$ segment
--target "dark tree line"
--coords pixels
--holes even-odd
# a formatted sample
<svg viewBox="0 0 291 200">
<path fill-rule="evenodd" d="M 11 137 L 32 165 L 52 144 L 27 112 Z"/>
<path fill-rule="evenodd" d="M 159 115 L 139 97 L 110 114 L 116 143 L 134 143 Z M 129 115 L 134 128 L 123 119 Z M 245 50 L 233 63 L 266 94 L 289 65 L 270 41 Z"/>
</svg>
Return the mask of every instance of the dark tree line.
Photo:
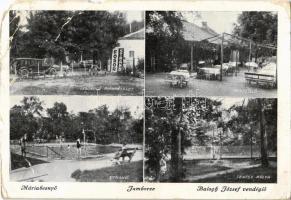
<svg viewBox="0 0 291 200">
<path fill-rule="evenodd" d="M 127 24 L 124 13 L 119 12 L 95 11 L 31 11 L 27 17 L 27 23 L 24 27 L 18 28 L 19 22 L 19 17 L 12 21 L 13 17 L 16 16 L 19 11 L 10 11 L 10 36 L 12 36 L 15 31 L 11 45 L 11 57 L 29 57 L 38 58 L 53 57 L 58 62 L 66 62 L 66 57 L 72 60 L 79 61 L 82 53 L 83 59 L 93 59 L 94 63 L 97 61 L 101 61 L 105 66 L 111 55 L 111 51 L 117 44 L 117 40 L 129 32 L 129 24 Z M 141 27 L 141 22 L 134 21 L 132 24 L 132 30 L 135 30 Z"/>
<path fill-rule="evenodd" d="M 134 119 L 129 108 L 117 108 L 112 112 L 108 110 L 108 106 L 104 105 L 98 107 L 87 112 L 72 113 L 68 112 L 65 104 L 61 102 L 55 102 L 52 108 L 44 109 L 43 104 L 38 97 L 26 97 L 21 101 L 21 105 L 14 105 L 10 110 L 10 140 L 16 140 L 23 136 L 26 132 L 29 142 L 38 139 L 43 139 L 47 141 L 54 140 L 58 137 L 62 137 L 67 141 L 74 141 L 78 138 L 83 138 L 83 129 L 86 134 L 87 141 L 100 144 L 119 143 L 142 143 L 143 139 L 143 119 Z"/>
</svg>

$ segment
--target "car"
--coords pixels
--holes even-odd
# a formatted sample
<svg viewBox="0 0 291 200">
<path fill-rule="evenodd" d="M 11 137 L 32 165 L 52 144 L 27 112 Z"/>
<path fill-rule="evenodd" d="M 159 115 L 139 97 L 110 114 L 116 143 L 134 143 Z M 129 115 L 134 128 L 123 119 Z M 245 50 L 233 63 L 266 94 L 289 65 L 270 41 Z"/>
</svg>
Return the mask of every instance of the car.
<svg viewBox="0 0 291 200">
<path fill-rule="evenodd" d="M 90 68 L 93 64 L 93 60 L 83 60 L 81 61 L 80 62 L 80 67 L 86 68 Z"/>
<path fill-rule="evenodd" d="M 49 58 L 42 59 L 34 58 L 16 58 L 12 60 L 11 65 L 12 70 L 22 78 L 27 78 L 31 75 L 38 74 L 45 74 L 54 75 L 56 74 L 58 70 L 54 65 L 53 60 Z"/>
</svg>

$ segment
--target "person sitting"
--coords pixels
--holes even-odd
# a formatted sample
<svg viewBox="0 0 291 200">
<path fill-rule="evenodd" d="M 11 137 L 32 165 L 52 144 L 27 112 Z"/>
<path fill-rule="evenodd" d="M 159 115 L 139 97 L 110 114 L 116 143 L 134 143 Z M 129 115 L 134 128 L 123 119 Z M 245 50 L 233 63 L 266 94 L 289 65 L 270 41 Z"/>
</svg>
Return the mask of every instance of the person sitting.
<svg viewBox="0 0 291 200">
<path fill-rule="evenodd" d="M 126 155 L 127 157 L 127 148 L 125 143 L 124 143 L 121 149 L 121 153 L 120 157 L 124 158 L 123 159 L 123 162 Z"/>
</svg>

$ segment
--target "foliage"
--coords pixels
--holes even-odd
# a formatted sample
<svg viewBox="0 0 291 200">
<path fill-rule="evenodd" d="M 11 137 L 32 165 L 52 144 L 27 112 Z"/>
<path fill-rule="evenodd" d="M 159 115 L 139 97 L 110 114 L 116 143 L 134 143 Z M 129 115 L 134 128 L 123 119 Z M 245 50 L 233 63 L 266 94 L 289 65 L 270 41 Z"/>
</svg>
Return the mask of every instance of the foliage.
<svg viewBox="0 0 291 200">
<path fill-rule="evenodd" d="M 20 17 L 16 11 L 12 10 L 9 13 L 9 28 L 10 46 L 10 51 L 11 55 L 17 55 L 18 53 L 18 48 L 17 48 L 20 44 L 21 37 L 22 33 L 21 31 L 21 27 L 19 23 L 20 21 Z"/>
<path fill-rule="evenodd" d="M 248 145 L 256 143 L 264 144 L 267 142 L 266 148 L 261 149 L 261 155 L 267 155 L 267 150 L 276 151 L 277 147 L 277 114 L 277 103 L 276 99 L 244 99 L 241 104 L 235 104 L 226 109 L 221 105 L 223 104 L 221 100 L 205 98 L 146 98 L 145 125 L 146 150 L 145 154 L 146 160 L 146 173 L 154 177 L 155 181 L 160 181 L 160 160 L 170 154 L 171 154 L 170 170 L 177 168 L 176 163 L 178 162 L 175 152 L 179 151 L 178 146 L 178 141 L 177 136 L 180 130 L 181 136 L 181 150 L 184 154 L 186 149 L 192 145 L 211 145 L 215 144 L 226 145 Z M 183 171 L 180 167 L 179 178 L 183 178 Z M 213 131 L 219 127 L 223 132 Z M 172 178 L 173 174 L 169 176 Z"/>
<path fill-rule="evenodd" d="M 100 106 L 87 112 L 69 113 L 65 104 L 61 102 L 55 102 L 53 107 L 43 110 L 42 103 L 37 97 L 31 97 L 24 97 L 21 105 L 14 105 L 10 111 L 10 136 L 11 140 L 19 139 L 21 137 L 26 133 L 30 141 L 37 138 L 49 140 L 54 140 L 58 137 L 62 137 L 66 140 L 73 141 L 78 138 L 83 139 L 83 129 L 86 134 L 86 139 L 88 142 L 92 142 L 100 144 L 119 143 L 142 143 L 143 139 L 143 118 L 135 118 L 131 115 L 131 111 L 127 108 L 120 107 L 115 109 L 114 111 L 109 111 L 107 106 L 105 105 Z"/>
<path fill-rule="evenodd" d="M 39 99 L 38 97 L 32 97 L 34 96 L 30 97 L 24 97 L 22 101 L 22 105 L 14 105 L 10 110 L 10 138 L 13 139 L 18 139 L 24 135 L 26 133 L 28 137 L 29 141 L 33 139 L 34 135 L 40 127 L 39 118 L 40 117 L 42 116 L 41 113 L 43 110 L 42 103 Z"/>
<path fill-rule="evenodd" d="M 178 157 L 182 155 L 177 155 L 178 151 L 178 141 L 177 136 L 181 133 L 181 152 L 185 154 L 185 149 L 190 146 L 194 140 L 198 140 L 202 142 L 206 137 L 205 132 L 199 130 L 199 126 L 202 125 L 201 119 L 210 120 L 218 116 L 214 109 L 214 105 L 220 105 L 219 101 L 202 98 L 152 98 L 148 97 L 146 101 L 145 121 L 146 125 L 145 135 L 146 141 L 146 151 L 145 155 L 147 159 L 146 163 L 147 167 L 147 173 L 152 173 L 156 180 L 159 181 L 160 163 L 161 159 L 171 153 L 171 162 L 172 178 L 174 179 L 183 177 L 183 172 L 180 174 L 176 174 L 175 169 L 180 166 L 176 166 Z"/>
<path fill-rule="evenodd" d="M 242 12 L 242 13 L 238 18 L 238 25 L 237 23 L 234 29 L 234 33 L 246 38 L 248 38 L 258 43 L 272 44 L 275 45 L 277 44 L 277 14 L 272 12 L 258 12 L 253 11 L 249 12 Z"/>
<path fill-rule="evenodd" d="M 146 42 L 147 46 L 146 51 L 146 59 L 147 57 L 146 64 L 147 62 L 146 69 L 148 71 L 166 71 L 172 69 L 171 65 L 176 64 L 179 58 L 177 54 L 179 48 L 182 48 L 178 45 L 185 46 L 185 43 L 181 33 L 183 27 L 182 22 L 182 15 L 180 12 L 168 11 L 146 11 Z M 157 65 L 155 69 L 151 69 L 151 59 L 154 58 Z"/>
<path fill-rule="evenodd" d="M 11 55 L 13 57 L 35 57 L 37 58 L 52 57 L 58 62 L 67 62 L 66 56 L 69 55 L 71 60 L 79 60 L 82 53 L 84 59 L 93 59 L 95 63 L 97 60 L 106 61 L 110 57 L 112 48 L 114 48 L 119 37 L 125 34 L 125 20 L 123 15 L 118 12 L 96 11 L 32 11 L 27 18 L 26 32 L 22 31 L 22 37 L 18 39 L 12 40 L 12 47 L 19 43 L 17 54 L 12 48 Z M 12 21 L 13 16 L 13 12 L 9 12 L 11 13 L 10 21 L 14 22 L 10 26 L 10 35 L 15 27 L 16 20 Z"/>
<path fill-rule="evenodd" d="M 277 44 L 277 32 L 278 22 L 277 13 L 271 12 L 260 12 L 253 11 L 249 12 L 243 12 L 239 15 L 237 24 L 234 24 L 234 28 L 233 33 L 242 37 L 250 39 L 256 43 L 265 44 L 276 46 Z M 255 51 L 252 51 L 253 56 L 257 57 L 264 56 L 276 55 L 274 50 L 266 48 L 258 47 L 257 48 L 256 44 L 252 46 Z"/>
</svg>

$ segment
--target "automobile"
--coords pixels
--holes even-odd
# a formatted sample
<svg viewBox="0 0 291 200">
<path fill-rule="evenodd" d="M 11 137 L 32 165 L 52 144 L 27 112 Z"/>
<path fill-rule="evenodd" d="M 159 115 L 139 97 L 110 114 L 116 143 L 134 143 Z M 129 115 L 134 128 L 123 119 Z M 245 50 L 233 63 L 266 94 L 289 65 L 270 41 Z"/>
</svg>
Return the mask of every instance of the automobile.
<svg viewBox="0 0 291 200">
<path fill-rule="evenodd" d="M 47 58 L 43 59 L 31 58 L 16 58 L 12 60 L 11 65 L 12 71 L 17 74 L 21 76 L 20 77 L 24 78 L 28 78 L 30 75 L 37 74 L 45 74 L 54 75 L 56 74 L 58 70 L 54 64 L 53 61 L 53 59 Z"/>
<path fill-rule="evenodd" d="M 181 66 L 180 69 L 173 71 L 170 72 L 167 77 L 165 81 L 165 82 L 169 83 L 170 86 L 176 86 L 181 88 L 189 86 L 188 85 L 188 83 L 190 78 L 190 74 L 188 70 L 187 71 L 188 67 L 185 69 L 185 66 Z"/>
<path fill-rule="evenodd" d="M 67 72 L 71 70 L 71 67 L 68 65 L 63 65 L 65 64 L 61 65 L 57 65 L 55 64 L 54 63 L 53 68 L 57 70 L 55 71 L 59 71 L 63 70 L 63 72 Z"/>
<path fill-rule="evenodd" d="M 80 62 L 80 67 L 86 68 L 90 68 L 93 64 L 93 60 L 83 60 L 81 61 Z"/>
</svg>

